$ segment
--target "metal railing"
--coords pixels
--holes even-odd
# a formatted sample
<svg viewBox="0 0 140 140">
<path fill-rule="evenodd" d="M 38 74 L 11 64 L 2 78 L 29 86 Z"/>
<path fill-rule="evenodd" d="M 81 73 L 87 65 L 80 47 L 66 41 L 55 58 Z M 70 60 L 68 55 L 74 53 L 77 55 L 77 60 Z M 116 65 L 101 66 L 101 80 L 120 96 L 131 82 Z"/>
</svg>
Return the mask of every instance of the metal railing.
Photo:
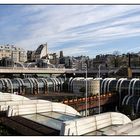
<svg viewBox="0 0 140 140">
<path fill-rule="evenodd" d="M 0 73 L 9 73 L 7 72 L 11 73 L 15 73 L 13 72 L 18 73 L 22 73 L 20 72 L 25 73 L 29 73 L 27 72 L 34 73 L 39 73 L 37 72 L 45 73 L 49 72 L 50 73 L 72 73 L 76 70 L 75 69 L 71 69 L 61 68 L 41 68 L 35 67 L 31 68 L 30 66 L 30 68 L 24 67 L 25 68 L 21 67 L 0 67 Z"/>
</svg>

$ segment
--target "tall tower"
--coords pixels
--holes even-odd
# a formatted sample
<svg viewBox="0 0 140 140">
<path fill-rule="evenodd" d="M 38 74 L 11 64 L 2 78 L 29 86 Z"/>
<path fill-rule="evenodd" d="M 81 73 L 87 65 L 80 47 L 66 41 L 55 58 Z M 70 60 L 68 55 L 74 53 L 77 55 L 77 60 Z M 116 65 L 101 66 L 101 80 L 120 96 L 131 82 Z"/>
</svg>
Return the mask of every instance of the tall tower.
<svg viewBox="0 0 140 140">
<path fill-rule="evenodd" d="M 48 53 L 48 48 L 47 44 L 48 43 L 44 44 L 46 51 L 46 56 Z"/>
<path fill-rule="evenodd" d="M 63 51 L 60 51 L 60 58 L 64 57 L 63 56 Z"/>
</svg>

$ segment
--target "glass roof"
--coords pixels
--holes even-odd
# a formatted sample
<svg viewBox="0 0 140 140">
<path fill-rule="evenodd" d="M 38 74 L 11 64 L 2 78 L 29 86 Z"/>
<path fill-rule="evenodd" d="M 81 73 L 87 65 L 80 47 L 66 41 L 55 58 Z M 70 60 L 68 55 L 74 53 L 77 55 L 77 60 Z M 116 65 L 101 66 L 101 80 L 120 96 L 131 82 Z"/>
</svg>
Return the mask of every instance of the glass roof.
<svg viewBox="0 0 140 140">
<path fill-rule="evenodd" d="M 40 113 L 45 116 L 46 116 L 57 119 L 63 121 L 71 120 L 78 117 L 73 116 L 70 116 L 66 114 L 64 114 L 53 112 L 47 112 L 45 113 Z"/>
<path fill-rule="evenodd" d="M 63 121 L 70 120 L 77 118 L 79 118 L 79 116 L 70 116 L 64 113 L 52 112 L 47 112 L 43 113 L 39 113 L 26 115 L 23 115 L 21 116 L 25 118 L 33 121 L 46 126 L 54 129 L 59 130 L 61 129 L 61 125 Z"/>
<path fill-rule="evenodd" d="M 103 135 L 104 132 L 108 130 L 113 130 L 115 128 L 121 126 L 119 125 L 110 125 L 110 126 L 102 128 L 98 130 L 91 132 L 90 132 L 86 134 L 84 134 L 85 136 L 90 135 L 90 136 L 95 135 L 93 136 L 98 135 Z"/>
</svg>

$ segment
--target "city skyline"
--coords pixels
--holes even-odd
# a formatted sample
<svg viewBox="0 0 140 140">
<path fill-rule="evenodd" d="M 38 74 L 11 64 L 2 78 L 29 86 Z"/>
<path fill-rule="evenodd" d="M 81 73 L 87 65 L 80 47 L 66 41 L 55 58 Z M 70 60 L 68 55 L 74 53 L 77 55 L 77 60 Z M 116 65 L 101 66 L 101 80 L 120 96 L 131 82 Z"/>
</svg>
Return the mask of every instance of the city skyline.
<svg viewBox="0 0 140 140">
<path fill-rule="evenodd" d="M 64 55 L 76 56 L 81 55 L 86 55 L 92 57 L 99 54 L 113 53 L 116 50 L 122 53 L 133 52 L 139 52 L 140 48 L 140 39 L 139 41 L 140 33 L 140 5 L 0 5 L 0 25 L 1 31 L 0 44 L 13 44 L 21 47 L 27 50 L 34 50 L 41 44 L 48 43 L 49 52 L 59 52 L 63 49 Z"/>
</svg>

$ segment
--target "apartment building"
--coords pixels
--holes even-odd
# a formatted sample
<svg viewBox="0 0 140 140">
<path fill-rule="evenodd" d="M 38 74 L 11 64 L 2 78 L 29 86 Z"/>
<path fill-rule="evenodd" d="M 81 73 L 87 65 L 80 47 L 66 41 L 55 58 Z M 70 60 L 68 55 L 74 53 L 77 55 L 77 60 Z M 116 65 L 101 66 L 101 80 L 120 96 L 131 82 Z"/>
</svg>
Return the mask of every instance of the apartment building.
<svg viewBox="0 0 140 140">
<path fill-rule="evenodd" d="M 17 47 L 13 45 L 0 45 L 0 59 L 7 57 L 10 58 L 15 62 L 23 62 L 27 61 L 27 58 L 26 51 L 22 48 Z"/>
</svg>

